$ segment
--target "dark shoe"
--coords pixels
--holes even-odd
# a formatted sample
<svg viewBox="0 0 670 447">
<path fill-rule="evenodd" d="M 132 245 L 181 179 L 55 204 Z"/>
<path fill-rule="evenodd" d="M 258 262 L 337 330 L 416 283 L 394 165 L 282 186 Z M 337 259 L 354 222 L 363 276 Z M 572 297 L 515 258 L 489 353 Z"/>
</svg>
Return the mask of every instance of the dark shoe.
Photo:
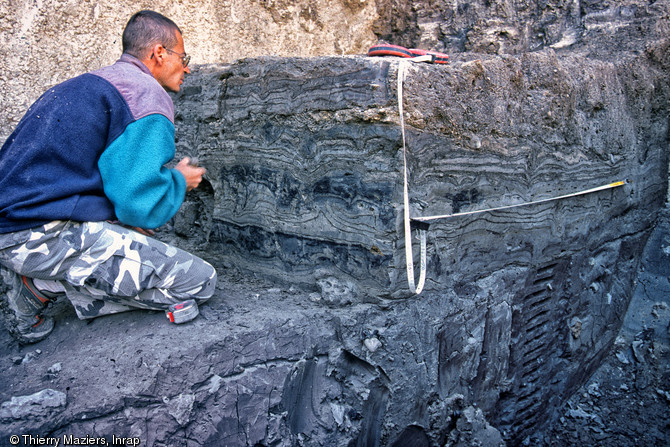
<svg viewBox="0 0 670 447">
<path fill-rule="evenodd" d="M 8 292 L 5 300 L 0 300 L 0 305 L 5 317 L 5 324 L 13 337 L 22 344 L 29 344 L 41 341 L 51 333 L 54 327 L 54 322 L 52 318 L 43 316 L 42 312 L 62 294 L 38 291 L 30 278 L 16 275 L 13 286 Z"/>
</svg>

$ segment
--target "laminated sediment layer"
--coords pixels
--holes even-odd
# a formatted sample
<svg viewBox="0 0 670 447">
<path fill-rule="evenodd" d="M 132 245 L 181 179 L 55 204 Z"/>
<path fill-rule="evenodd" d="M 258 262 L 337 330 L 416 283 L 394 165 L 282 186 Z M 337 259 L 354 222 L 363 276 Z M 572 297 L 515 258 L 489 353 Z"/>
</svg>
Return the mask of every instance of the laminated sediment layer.
<svg viewBox="0 0 670 447">
<path fill-rule="evenodd" d="M 411 217 L 452 214 L 535 201 L 565 195 L 622 180 L 630 181 L 626 187 L 569 199 L 489 213 L 434 220 L 428 232 L 427 290 L 439 291 L 512 266 L 531 269 L 581 252 L 589 241 L 612 240 L 647 230 L 662 199 L 667 122 L 658 114 L 658 95 L 665 87 L 653 69 L 640 69 L 640 58 L 615 63 L 554 54 L 552 50 L 515 57 L 476 58 L 472 55 L 448 65 L 410 64 L 403 84 Z M 403 232 L 403 150 L 398 107 L 397 76 L 400 59 L 350 58 L 273 59 L 248 59 L 226 67 L 204 67 L 187 83 L 177 101 L 179 149 L 196 154 L 208 171 L 208 185 L 194 197 L 190 216 L 178 218 L 177 231 L 193 234 L 192 222 L 202 222 L 202 237 L 217 254 L 243 269 L 306 288 L 337 282 L 360 297 L 408 297 Z"/>
</svg>

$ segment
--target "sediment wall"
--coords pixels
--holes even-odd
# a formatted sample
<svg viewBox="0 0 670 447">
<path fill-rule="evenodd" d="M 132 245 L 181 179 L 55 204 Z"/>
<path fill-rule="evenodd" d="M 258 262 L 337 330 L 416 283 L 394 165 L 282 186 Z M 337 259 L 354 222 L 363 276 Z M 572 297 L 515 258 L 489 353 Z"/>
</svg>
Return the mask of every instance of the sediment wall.
<svg viewBox="0 0 670 447">
<path fill-rule="evenodd" d="M 444 290 L 445 286 L 474 281 L 486 271 L 503 270 L 508 263 L 522 267 L 551 263 L 571 246 L 581 250 L 584 240 L 612 231 L 606 223 L 637 208 L 658 207 L 665 190 L 665 119 L 649 106 L 666 94 L 663 78 L 650 64 L 642 70 L 640 57 L 612 63 L 561 55 L 551 50 L 515 57 L 472 58 L 447 65 L 408 64 L 403 96 L 406 128 L 411 217 L 447 215 L 525 203 L 562 196 L 623 180 L 630 182 L 621 189 L 497 212 L 432 220 L 428 234 L 428 290 Z M 374 297 L 407 296 L 403 222 L 403 149 L 398 107 L 397 76 L 400 59 L 351 58 L 249 59 L 227 67 L 203 67 L 178 97 L 178 151 L 195 156 L 209 171 L 205 188 L 193 194 L 175 228 L 177 233 L 206 244 L 241 267 L 292 284 L 323 290 L 336 282 L 354 295 Z M 654 219 L 632 220 L 645 229 Z M 637 233 L 618 227 L 622 234 Z M 471 264 L 460 262 L 466 254 Z"/>
</svg>

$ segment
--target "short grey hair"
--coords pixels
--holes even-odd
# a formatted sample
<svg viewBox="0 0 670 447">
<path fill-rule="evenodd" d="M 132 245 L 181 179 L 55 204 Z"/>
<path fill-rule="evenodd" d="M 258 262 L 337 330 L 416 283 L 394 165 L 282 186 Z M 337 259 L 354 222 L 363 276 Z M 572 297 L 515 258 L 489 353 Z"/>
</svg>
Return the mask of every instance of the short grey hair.
<svg viewBox="0 0 670 447">
<path fill-rule="evenodd" d="M 141 59 L 147 56 L 152 47 L 157 44 L 160 44 L 167 49 L 171 49 L 175 47 L 178 42 L 175 31 L 181 33 L 179 27 L 170 19 L 156 12 L 148 10 L 143 10 L 134 14 L 129 20 L 123 32 L 122 39 L 123 52 Z"/>
</svg>

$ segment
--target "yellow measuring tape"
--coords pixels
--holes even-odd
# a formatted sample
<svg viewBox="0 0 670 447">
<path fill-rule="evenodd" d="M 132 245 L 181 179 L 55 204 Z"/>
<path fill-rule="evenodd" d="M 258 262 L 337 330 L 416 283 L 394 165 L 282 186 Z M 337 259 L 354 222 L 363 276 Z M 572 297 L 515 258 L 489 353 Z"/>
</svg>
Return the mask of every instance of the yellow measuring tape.
<svg viewBox="0 0 670 447">
<path fill-rule="evenodd" d="M 439 219 L 476 214 L 525 206 L 532 205 L 574 197 L 587 194 L 614 188 L 627 184 L 630 181 L 622 180 L 605 185 L 577 192 L 555 197 L 528 202 L 491 208 L 479 210 L 442 215 L 411 218 L 415 221 L 426 222 Z"/>
<path fill-rule="evenodd" d="M 417 62 L 422 60 L 407 59 L 399 62 L 398 71 L 398 107 L 400 118 L 403 149 L 403 173 L 404 183 L 403 187 L 404 205 L 404 228 L 406 264 L 408 284 L 411 293 L 420 294 L 425 284 L 426 274 L 426 223 L 435 220 L 476 214 L 532 205 L 574 197 L 623 186 L 631 181 L 625 180 L 617 181 L 609 184 L 573 193 L 550 198 L 510 205 L 479 210 L 441 215 L 410 218 L 409 205 L 407 157 L 405 130 L 403 108 L 403 85 L 406 75 L 406 67 L 409 62 Z M 412 245 L 412 232 L 411 225 L 412 221 L 425 224 L 419 227 L 420 253 L 420 273 L 418 285 L 415 281 Z"/>
</svg>

